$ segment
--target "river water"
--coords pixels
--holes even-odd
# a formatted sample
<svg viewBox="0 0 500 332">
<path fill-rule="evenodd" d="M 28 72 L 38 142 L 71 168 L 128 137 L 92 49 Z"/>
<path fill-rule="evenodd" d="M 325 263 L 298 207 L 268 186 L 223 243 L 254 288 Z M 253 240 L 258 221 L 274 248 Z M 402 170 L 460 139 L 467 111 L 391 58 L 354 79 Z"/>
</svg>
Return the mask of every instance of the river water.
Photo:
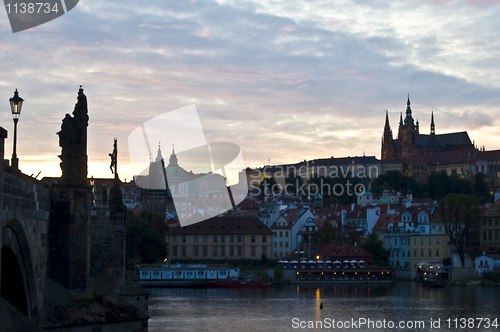
<svg viewBox="0 0 500 332">
<path fill-rule="evenodd" d="M 296 331 L 300 330 L 333 331 L 337 330 L 368 331 L 429 331 L 433 330 L 466 331 L 500 331 L 500 288 L 472 286 L 466 287 L 424 288 L 417 282 L 398 282 L 392 285 L 380 285 L 276 286 L 272 288 L 260 289 L 151 289 L 149 312 L 151 317 L 149 324 L 149 331 L 215 331 L 219 332 L 240 331 Z M 499 327 L 494 327 L 496 318 Z M 322 302 L 324 309 L 319 309 Z"/>
</svg>

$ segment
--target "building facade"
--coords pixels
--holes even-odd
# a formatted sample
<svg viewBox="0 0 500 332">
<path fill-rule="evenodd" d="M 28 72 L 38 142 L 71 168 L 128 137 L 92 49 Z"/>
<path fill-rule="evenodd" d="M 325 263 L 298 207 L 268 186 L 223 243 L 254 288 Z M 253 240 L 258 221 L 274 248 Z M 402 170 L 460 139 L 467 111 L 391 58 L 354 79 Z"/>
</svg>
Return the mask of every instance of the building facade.
<svg viewBox="0 0 500 332">
<path fill-rule="evenodd" d="M 259 259 L 264 255 L 267 257 L 273 257 L 272 239 L 273 233 L 257 217 L 251 216 L 244 217 L 226 216 L 215 217 L 183 227 L 175 227 L 170 230 L 168 236 L 168 259 L 239 259 L 244 258 Z"/>
</svg>

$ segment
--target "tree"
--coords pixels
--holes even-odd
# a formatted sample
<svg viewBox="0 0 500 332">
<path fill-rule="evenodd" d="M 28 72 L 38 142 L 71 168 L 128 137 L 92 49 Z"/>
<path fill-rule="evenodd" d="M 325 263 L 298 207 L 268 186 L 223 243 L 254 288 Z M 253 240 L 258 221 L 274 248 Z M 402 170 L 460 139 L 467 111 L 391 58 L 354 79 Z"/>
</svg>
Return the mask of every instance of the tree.
<svg viewBox="0 0 500 332">
<path fill-rule="evenodd" d="M 299 188 L 302 181 L 303 179 L 297 175 L 295 170 L 289 170 L 285 179 L 286 186 L 285 191 L 286 189 L 285 194 L 290 195 L 297 195 L 297 189 L 298 191 L 297 184 L 298 184 Z"/>
<path fill-rule="evenodd" d="M 409 177 L 405 177 L 400 171 L 396 170 L 392 170 L 382 174 L 373 180 L 372 185 L 372 192 L 381 192 L 384 190 L 395 190 L 401 192 L 406 191 L 410 187 L 414 187 L 414 182 L 413 178 Z"/>
<path fill-rule="evenodd" d="M 333 227 L 331 223 L 327 222 L 323 224 L 322 228 L 316 231 L 313 238 L 315 243 L 336 243 L 336 242 L 338 238 L 338 231 L 336 227 Z"/>
<path fill-rule="evenodd" d="M 477 228 L 481 211 L 478 205 L 478 201 L 475 196 L 464 194 L 456 194 L 452 193 L 443 198 L 439 203 L 437 210 L 439 216 L 443 222 L 445 231 L 448 236 L 450 243 L 452 244 L 460 258 L 462 267 L 464 267 L 465 249 L 469 237 L 475 232 L 477 232 Z"/>
<path fill-rule="evenodd" d="M 361 243 L 361 239 L 362 237 L 361 233 L 358 229 L 357 225 L 353 222 L 347 222 L 346 224 L 342 226 L 341 233 L 342 234 L 339 234 L 337 243 L 342 244 L 346 243 L 353 246 L 358 244 Z"/>
<path fill-rule="evenodd" d="M 374 265 L 383 266 L 389 265 L 389 260 L 390 254 L 389 250 L 385 249 L 383 240 L 382 242 L 375 233 L 369 233 L 367 238 L 363 241 L 362 246 L 365 250 L 375 256 L 373 262 Z"/>
<path fill-rule="evenodd" d="M 160 216 L 156 216 L 150 212 L 142 211 L 139 216 L 135 216 L 130 210 L 127 217 L 127 233 L 126 252 L 127 260 L 138 264 L 145 263 L 155 263 L 166 257 L 166 233 L 168 229 L 165 222 Z"/>
<path fill-rule="evenodd" d="M 266 196 L 271 195 L 279 195 L 281 192 L 281 188 L 272 175 L 271 177 L 267 178 L 265 178 L 260 182 L 259 187 L 260 191 L 259 198 L 263 200 Z"/>
</svg>

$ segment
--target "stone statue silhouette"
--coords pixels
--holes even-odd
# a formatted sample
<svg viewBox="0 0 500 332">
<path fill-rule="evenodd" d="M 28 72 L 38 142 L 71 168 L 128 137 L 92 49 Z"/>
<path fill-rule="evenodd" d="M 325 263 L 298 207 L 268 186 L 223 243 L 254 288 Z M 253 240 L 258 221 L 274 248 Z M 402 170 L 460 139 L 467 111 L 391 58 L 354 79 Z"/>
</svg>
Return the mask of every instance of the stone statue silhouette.
<svg viewBox="0 0 500 332">
<path fill-rule="evenodd" d="M 110 159 L 111 157 L 110 169 L 112 173 L 113 175 L 114 173 L 116 179 L 118 177 L 117 170 L 117 138 L 115 138 L 114 141 L 114 148 L 112 153 L 109 153 Z"/>
<path fill-rule="evenodd" d="M 73 117 L 67 113 L 62 121 L 61 130 L 57 133 L 59 136 L 59 144 L 62 149 L 60 157 L 61 161 L 62 177 L 70 181 L 77 180 L 86 181 L 87 175 L 87 129 L 89 117 L 88 116 L 87 99 L 83 91 L 82 85 L 80 87 L 76 104 L 73 113 Z"/>
</svg>

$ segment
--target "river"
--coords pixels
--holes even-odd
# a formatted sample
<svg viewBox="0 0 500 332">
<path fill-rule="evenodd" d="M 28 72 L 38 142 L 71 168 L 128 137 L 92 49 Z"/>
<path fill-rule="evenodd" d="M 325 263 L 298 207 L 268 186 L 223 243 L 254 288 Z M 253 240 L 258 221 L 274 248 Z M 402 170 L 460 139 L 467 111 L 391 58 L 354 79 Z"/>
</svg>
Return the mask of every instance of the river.
<svg viewBox="0 0 500 332">
<path fill-rule="evenodd" d="M 444 330 L 477 331 L 491 331 L 500 330 L 500 288 L 472 286 L 467 287 L 425 288 L 415 282 L 398 282 L 391 285 L 380 285 L 276 286 L 272 288 L 260 289 L 151 289 L 149 311 L 151 318 L 149 322 L 149 331 L 215 331 L 219 332 L 240 331 L 292 331 L 303 330 L 332 331 L 336 330 L 371 331 L 392 331 L 396 330 L 413 331 Z M 322 302 L 324 309 L 319 309 Z M 499 325 L 495 329 L 495 321 Z"/>
</svg>

